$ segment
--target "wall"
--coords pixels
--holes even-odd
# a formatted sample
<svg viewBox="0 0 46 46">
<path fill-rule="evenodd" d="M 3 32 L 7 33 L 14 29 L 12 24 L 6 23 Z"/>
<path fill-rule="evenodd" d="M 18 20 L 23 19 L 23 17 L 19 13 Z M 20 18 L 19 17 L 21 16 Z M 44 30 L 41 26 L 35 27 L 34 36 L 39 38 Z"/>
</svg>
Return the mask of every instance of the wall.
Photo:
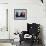
<svg viewBox="0 0 46 46">
<path fill-rule="evenodd" d="M 0 39 L 9 39 L 9 31 L 6 31 L 7 23 L 7 10 L 5 9 L 8 9 L 8 5 L 7 2 L 9 1 L 5 0 L 0 0 Z M 12 46 L 11 43 L 0 43 L 0 46 Z M 1 30 L 2 27 L 2 32 Z M 5 3 L 6 3 L 6 4 L 5 5 Z"/>
<path fill-rule="evenodd" d="M 0 3 L 8 3 L 8 0 L 0 0 Z"/>
<path fill-rule="evenodd" d="M 8 4 L 4 4 L 0 2 L 0 39 L 9 39 L 9 32 L 6 31 L 7 29 L 6 30 L 7 26 L 7 14 Z"/>
<path fill-rule="evenodd" d="M 10 25 L 10 31 L 13 31 L 11 33 L 17 30 L 20 31 L 28 29 L 25 27 L 27 27 L 27 23 L 34 23 L 32 22 L 36 23 L 34 22 L 39 23 L 42 25 L 44 25 L 43 21 L 45 21 L 46 17 L 44 11 L 44 6 L 41 2 L 40 0 L 18 0 L 20 1 L 16 0 L 17 1 L 13 0 L 8 1 L 10 2 L 9 5 L 10 12 L 9 10 L 10 14 L 9 13 L 10 16 L 9 17 L 10 21 L 9 19 Z M 27 9 L 27 20 L 14 20 L 14 9 Z"/>
</svg>

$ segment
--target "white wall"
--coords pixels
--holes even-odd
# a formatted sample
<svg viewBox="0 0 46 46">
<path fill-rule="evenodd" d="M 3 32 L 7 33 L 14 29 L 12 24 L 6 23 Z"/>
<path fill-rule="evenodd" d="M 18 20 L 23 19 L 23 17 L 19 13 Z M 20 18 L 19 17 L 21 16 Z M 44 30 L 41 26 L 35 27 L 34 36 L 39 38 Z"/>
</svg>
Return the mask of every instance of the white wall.
<svg viewBox="0 0 46 46">
<path fill-rule="evenodd" d="M 9 13 L 10 16 L 9 17 L 10 21 L 9 19 L 10 25 L 10 31 L 14 31 L 13 32 L 17 30 L 20 30 L 20 31 L 28 29 L 25 27 L 27 27 L 27 23 L 34 23 L 32 22 L 41 23 L 39 24 L 44 25 L 43 21 L 46 19 L 46 17 L 44 11 L 44 4 L 43 6 L 40 0 L 18 0 L 20 1 L 16 0 L 17 1 L 13 0 L 10 0 L 9 3 L 10 15 Z M 27 9 L 27 20 L 14 20 L 14 9 Z M 41 22 L 41 20 L 42 20 L 42 21 Z M 18 28 L 19 28 L 20 29 L 18 29 Z"/>
<path fill-rule="evenodd" d="M 9 39 L 9 32 L 6 31 L 7 25 L 7 14 L 8 4 L 0 4 L 0 39 Z"/>
<path fill-rule="evenodd" d="M 6 11 L 7 13 L 6 9 L 8 9 L 8 5 L 7 4 L 3 4 L 3 3 L 7 3 L 7 1 L 5 0 L 0 0 L 0 27 L 1 28 L 4 29 L 1 31 L 1 29 L 0 30 L 0 39 L 9 39 L 9 32 L 6 31 L 7 24 L 6 26 L 7 22 L 5 21 L 7 20 L 6 16 L 7 18 L 7 14 Z M 11 44 L 7 43 L 0 43 L 0 46 L 13 46 Z"/>
<path fill-rule="evenodd" d="M 8 0 L 0 0 L 0 3 L 8 3 Z"/>
</svg>

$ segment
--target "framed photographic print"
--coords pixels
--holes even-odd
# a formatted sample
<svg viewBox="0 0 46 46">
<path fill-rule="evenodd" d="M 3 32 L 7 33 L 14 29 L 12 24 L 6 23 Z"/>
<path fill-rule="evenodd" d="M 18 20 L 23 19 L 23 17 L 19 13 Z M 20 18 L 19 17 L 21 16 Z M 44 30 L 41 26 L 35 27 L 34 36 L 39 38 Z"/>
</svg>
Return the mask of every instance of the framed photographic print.
<svg viewBox="0 0 46 46">
<path fill-rule="evenodd" d="M 27 9 L 14 9 L 14 20 L 26 20 L 27 18 Z"/>
</svg>

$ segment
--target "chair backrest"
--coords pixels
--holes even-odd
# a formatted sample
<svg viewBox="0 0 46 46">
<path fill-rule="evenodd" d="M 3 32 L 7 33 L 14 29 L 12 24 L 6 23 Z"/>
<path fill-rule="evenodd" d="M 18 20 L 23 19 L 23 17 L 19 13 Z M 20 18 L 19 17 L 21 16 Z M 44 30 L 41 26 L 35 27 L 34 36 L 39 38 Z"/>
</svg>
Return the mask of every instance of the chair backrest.
<svg viewBox="0 0 46 46">
<path fill-rule="evenodd" d="M 28 33 L 32 35 L 33 33 L 35 35 L 39 33 L 40 31 L 40 24 L 33 23 L 31 24 L 27 23 L 27 29 Z"/>
</svg>

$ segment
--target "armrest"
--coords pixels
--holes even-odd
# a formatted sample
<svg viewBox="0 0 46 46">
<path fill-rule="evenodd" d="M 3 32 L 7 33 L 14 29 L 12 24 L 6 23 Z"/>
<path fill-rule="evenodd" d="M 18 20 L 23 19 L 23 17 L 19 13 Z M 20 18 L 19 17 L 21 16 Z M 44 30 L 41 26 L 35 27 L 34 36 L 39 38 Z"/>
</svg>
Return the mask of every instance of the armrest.
<svg viewBox="0 0 46 46">
<path fill-rule="evenodd" d="M 23 41 L 24 39 L 24 35 L 27 34 L 27 31 L 22 31 L 20 35 L 19 33 L 20 41 Z"/>
<path fill-rule="evenodd" d="M 24 35 L 29 33 L 26 31 L 22 31 L 23 36 Z"/>
</svg>

